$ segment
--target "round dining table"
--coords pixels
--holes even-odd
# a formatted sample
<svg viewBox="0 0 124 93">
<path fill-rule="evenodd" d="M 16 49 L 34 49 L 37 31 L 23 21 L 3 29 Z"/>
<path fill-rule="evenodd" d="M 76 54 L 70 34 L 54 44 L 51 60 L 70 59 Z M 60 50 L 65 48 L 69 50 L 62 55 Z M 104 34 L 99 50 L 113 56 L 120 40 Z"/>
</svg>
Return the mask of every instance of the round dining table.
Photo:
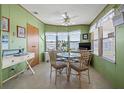
<svg viewBox="0 0 124 93">
<path fill-rule="evenodd" d="M 70 62 L 73 62 L 71 60 L 73 59 L 80 58 L 80 53 L 76 52 L 69 52 L 71 53 L 67 52 L 63 52 L 61 53 L 57 53 L 57 56 L 60 57 L 65 58 L 67 60 L 65 61 L 67 65 L 67 81 L 69 81 L 69 66 Z"/>
<path fill-rule="evenodd" d="M 68 59 L 79 58 L 80 57 L 80 53 L 75 53 L 77 52 L 73 53 L 75 52 L 67 53 L 69 52 L 63 52 L 61 53 L 57 53 L 58 58 L 59 57 L 62 57 Z"/>
</svg>

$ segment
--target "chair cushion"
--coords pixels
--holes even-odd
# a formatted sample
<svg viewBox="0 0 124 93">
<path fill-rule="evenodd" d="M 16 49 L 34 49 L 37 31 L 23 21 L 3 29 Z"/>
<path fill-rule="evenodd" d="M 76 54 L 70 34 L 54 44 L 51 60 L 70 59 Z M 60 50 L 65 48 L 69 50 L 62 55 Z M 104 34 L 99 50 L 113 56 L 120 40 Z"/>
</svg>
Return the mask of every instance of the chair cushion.
<svg viewBox="0 0 124 93">
<path fill-rule="evenodd" d="M 50 65 L 56 69 L 60 69 L 66 67 L 67 67 L 67 65 L 63 63 L 57 62 L 56 64 L 52 64 Z"/>
<path fill-rule="evenodd" d="M 88 67 L 86 66 L 80 67 L 80 63 L 71 63 L 70 66 L 71 68 L 79 72 L 83 71 L 88 70 Z"/>
</svg>

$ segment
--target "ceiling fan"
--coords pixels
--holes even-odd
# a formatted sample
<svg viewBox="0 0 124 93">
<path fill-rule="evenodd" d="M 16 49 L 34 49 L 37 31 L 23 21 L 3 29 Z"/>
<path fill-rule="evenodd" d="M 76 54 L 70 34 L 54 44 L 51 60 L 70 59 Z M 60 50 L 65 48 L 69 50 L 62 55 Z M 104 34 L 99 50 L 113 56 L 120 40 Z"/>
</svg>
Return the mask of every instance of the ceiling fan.
<svg viewBox="0 0 124 93">
<path fill-rule="evenodd" d="M 76 18 L 77 16 L 70 17 L 67 12 L 64 12 L 64 14 L 62 14 L 62 19 L 63 17 L 62 21 L 62 25 L 69 26 L 67 25 L 72 25 L 73 23 L 72 24 L 72 19 Z"/>
</svg>

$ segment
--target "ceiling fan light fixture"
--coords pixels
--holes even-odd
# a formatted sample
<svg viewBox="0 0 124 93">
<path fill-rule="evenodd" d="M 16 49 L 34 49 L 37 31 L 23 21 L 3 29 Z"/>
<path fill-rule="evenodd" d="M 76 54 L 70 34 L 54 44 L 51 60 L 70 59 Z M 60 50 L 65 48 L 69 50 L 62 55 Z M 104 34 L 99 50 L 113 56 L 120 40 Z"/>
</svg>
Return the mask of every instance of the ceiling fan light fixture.
<svg viewBox="0 0 124 93">
<path fill-rule="evenodd" d="M 64 14 L 60 15 L 64 18 L 66 18 L 66 15 Z"/>
<path fill-rule="evenodd" d="M 73 25 L 76 23 L 71 22 L 71 18 L 73 17 L 69 17 L 68 13 L 66 11 L 63 15 L 62 13 L 63 21 L 62 25 L 66 26 Z"/>
</svg>

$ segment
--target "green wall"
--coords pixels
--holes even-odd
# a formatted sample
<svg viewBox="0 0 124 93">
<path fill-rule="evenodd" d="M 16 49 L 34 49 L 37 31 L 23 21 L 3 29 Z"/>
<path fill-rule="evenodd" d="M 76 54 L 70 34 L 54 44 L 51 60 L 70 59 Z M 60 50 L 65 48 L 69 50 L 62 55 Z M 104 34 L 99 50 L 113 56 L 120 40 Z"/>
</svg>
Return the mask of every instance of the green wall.
<svg viewBox="0 0 124 93">
<path fill-rule="evenodd" d="M 87 25 L 82 25 L 68 26 L 62 26 L 50 25 L 46 24 L 45 27 L 45 32 L 63 32 L 63 31 L 67 32 L 71 31 L 80 30 L 81 32 L 81 34 L 86 33 L 90 32 L 89 31 L 89 27 L 91 26 Z M 82 34 L 81 36 L 81 42 L 87 42 L 90 40 L 82 40 Z"/>
<path fill-rule="evenodd" d="M 40 62 L 42 58 L 42 54 L 44 51 L 44 40 L 40 39 L 43 38 L 44 38 L 44 23 L 43 23 L 33 16 L 23 8 L 19 5 L 10 4 L 6 5 L 8 4 L 2 4 L 1 7 L 1 12 L 0 12 L 2 16 L 4 16 L 10 18 L 10 25 L 9 40 L 10 40 L 9 43 L 9 49 L 12 49 L 25 48 L 25 52 L 27 49 L 27 36 L 24 38 L 17 38 L 17 25 L 20 26 L 25 27 L 27 33 L 27 24 L 30 24 L 38 28 L 39 29 L 39 33 L 41 38 L 39 38 L 39 50 Z M 26 66 L 25 61 L 24 63 L 18 64 L 8 68 L 2 70 L 2 80 L 4 80 L 16 73 L 24 69 L 25 69 Z M 15 70 L 13 71 L 10 69 L 14 68 Z M 2 32 L 3 34 L 3 31 Z"/>
<path fill-rule="evenodd" d="M 92 63 L 94 68 L 100 73 L 101 73 L 101 75 L 110 81 L 111 85 L 112 83 L 113 88 L 124 88 L 124 61 L 123 63 L 124 59 L 124 48 L 123 50 L 124 46 L 124 25 L 120 25 L 116 27 L 116 64 L 111 63 L 99 56 L 94 55 L 93 59 L 93 63 Z M 120 5 L 108 5 L 100 14 L 94 21 L 92 24 L 96 22 L 97 22 L 97 20 L 101 17 L 113 7 L 115 8 Z"/>
<path fill-rule="evenodd" d="M 124 55 L 123 57 L 124 53 L 124 25 L 119 25 L 121 26 L 117 26 L 116 29 L 116 75 L 115 73 L 116 81 L 116 87 L 119 88 L 124 88 Z"/>
<path fill-rule="evenodd" d="M 25 38 L 17 38 L 17 25 L 24 27 L 25 27 L 25 28 L 27 32 L 27 24 L 30 24 L 38 28 L 39 30 L 40 37 L 41 35 L 43 39 L 44 37 L 44 24 L 33 16 L 23 8 L 18 5 L 13 5 L 13 4 L 11 5 L 2 5 L 2 9 L 1 13 L 3 17 L 4 16 L 10 18 L 10 34 L 9 32 L 10 38 L 10 42 L 9 46 L 10 44 L 10 49 L 21 48 L 25 48 L 26 51 L 27 49 L 26 44 L 27 40 L 26 42 L 27 37 Z M 39 39 L 40 41 L 39 49 L 41 50 L 40 53 L 41 54 L 44 50 L 44 41 L 41 39 Z M 14 36 L 13 34 L 14 32 Z"/>
</svg>

